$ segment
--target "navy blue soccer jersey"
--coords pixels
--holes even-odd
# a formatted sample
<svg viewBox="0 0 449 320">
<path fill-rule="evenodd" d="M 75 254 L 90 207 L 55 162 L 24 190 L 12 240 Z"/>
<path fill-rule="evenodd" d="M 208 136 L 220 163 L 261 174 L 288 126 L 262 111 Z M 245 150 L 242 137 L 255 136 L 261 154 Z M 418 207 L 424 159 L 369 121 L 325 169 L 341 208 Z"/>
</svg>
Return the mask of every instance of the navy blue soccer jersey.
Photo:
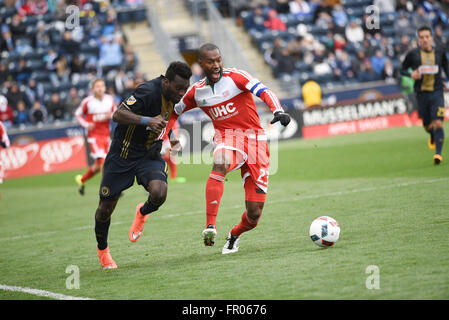
<svg viewBox="0 0 449 320">
<path fill-rule="evenodd" d="M 448 78 L 449 76 L 449 67 L 446 53 L 442 48 L 438 47 L 433 47 L 431 51 L 425 51 L 420 48 L 416 48 L 410 51 L 406 56 L 402 64 L 401 73 L 402 75 L 411 76 L 411 73 L 407 70 L 410 68 L 413 70 L 419 69 L 422 75 L 421 79 L 415 81 L 414 88 L 416 92 L 443 90 L 442 72 L 443 70 Z"/>
<path fill-rule="evenodd" d="M 162 76 L 161 76 L 150 81 L 146 81 L 139 85 L 132 94 L 123 101 L 121 105 L 137 115 L 149 117 L 154 117 L 160 114 L 164 119 L 168 120 L 173 110 L 173 103 L 165 99 L 162 93 Z M 145 156 L 150 146 L 157 138 L 159 134 L 153 131 L 149 126 L 139 125 L 130 125 L 118 124 L 115 130 L 109 153 L 113 153 L 123 159 L 136 160 Z"/>
</svg>

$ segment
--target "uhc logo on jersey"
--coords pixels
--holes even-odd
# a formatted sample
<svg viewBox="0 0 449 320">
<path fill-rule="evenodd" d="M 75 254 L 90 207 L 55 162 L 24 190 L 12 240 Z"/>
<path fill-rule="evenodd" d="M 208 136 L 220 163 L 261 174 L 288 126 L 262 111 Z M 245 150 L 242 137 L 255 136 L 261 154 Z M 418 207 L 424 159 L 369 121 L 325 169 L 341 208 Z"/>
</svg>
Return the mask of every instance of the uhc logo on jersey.
<svg viewBox="0 0 449 320">
<path fill-rule="evenodd" d="M 225 105 L 214 107 L 209 109 L 208 111 L 213 120 L 222 120 L 228 118 L 237 114 L 236 107 L 234 107 L 234 102 L 233 104 L 232 102 Z"/>
</svg>

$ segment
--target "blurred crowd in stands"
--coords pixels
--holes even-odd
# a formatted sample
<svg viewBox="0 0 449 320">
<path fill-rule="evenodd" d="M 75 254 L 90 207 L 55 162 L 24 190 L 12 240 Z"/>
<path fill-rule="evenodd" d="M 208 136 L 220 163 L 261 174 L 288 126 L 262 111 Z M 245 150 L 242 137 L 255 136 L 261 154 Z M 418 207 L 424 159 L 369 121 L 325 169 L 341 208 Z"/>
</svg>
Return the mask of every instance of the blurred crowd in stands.
<svg viewBox="0 0 449 320">
<path fill-rule="evenodd" d="M 337 84 L 351 84 L 370 81 L 382 80 L 393 82 L 398 80 L 398 70 L 405 53 L 416 45 L 416 31 L 418 27 L 425 25 L 431 26 L 434 31 L 435 42 L 449 50 L 449 0 L 281 0 L 261 0 L 243 1 L 235 0 L 227 9 L 250 34 L 254 43 L 265 57 L 265 61 L 272 67 L 273 73 L 278 79 L 286 75 L 302 84 L 308 80 L 314 80 L 324 87 L 331 87 Z M 379 12 L 377 21 L 374 17 Z"/>
<path fill-rule="evenodd" d="M 40 125 L 49 122 L 72 120 L 74 111 L 81 101 L 89 92 L 89 84 L 94 78 L 101 77 L 106 81 L 108 93 L 114 95 L 118 102 L 129 94 L 137 84 L 145 80 L 139 69 L 139 61 L 122 30 L 121 23 L 146 18 L 142 10 L 133 18 L 125 8 L 144 5 L 143 0 L 0 0 L 0 120 L 8 127 L 23 127 L 29 124 Z M 301 85 L 310 80 L 314 80 L 322 87 L 330 87 L 341 84 L 349 85 L 378 80 L 396 83 L 401 62 L 406 52 L 416 45 L 416 28 L 425 25 L 433 27 L 435 43 L 449 50 L 449 0 L 218 0 L 213 1 L 223 14 L 235 17 L 251 36 L 252 40 L 273 70 L 274 77 L 291 79 Z M 201 70 L 194 64 L 195 77 L 201 77 Z M 74 4 L 79 10 L 75 17 L 70 8 Z M 79 15 L 79 26 L 76 19 Z"/>
<path fill-rule="evenodd" d="M 113 95 L 118 102 L 144 80 L 144 76 L 139 70 L 139 62 L 135 53 L 128 43 L 117 17 L 117 7 L 131 6 L 142 3 L 142 0 L 98 0 L 94 1 L 80 0 L 0 0 L 0 26 L 1 30 L 0 47 L 0 120 L 8 127 L 23 127 L 29 125 L 40 125 L 50 122 L 72 120 L 74 111 L 89 92 L 89 84 L 94 78 L 101 77 L 106 80 L 108 93 Z M 73 8 L 71 4 L 79 8 L 76 13 Z"/>
</svg>

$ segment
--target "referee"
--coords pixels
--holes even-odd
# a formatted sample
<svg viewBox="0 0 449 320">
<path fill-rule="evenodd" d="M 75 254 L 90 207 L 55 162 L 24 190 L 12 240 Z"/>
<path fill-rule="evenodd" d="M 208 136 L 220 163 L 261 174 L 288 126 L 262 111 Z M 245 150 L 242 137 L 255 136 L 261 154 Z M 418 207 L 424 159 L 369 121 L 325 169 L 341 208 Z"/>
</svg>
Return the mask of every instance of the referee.
<svg viewBox="0 0 449 320">
<path fill-rule="evenodd" d="M 407 54 L 402 64 L 401 74 L 411 77 L 415 80 L 414 89 L 418 104 L 418 113 L 423 122 L 423 127 L 430 135 L 428 145 L 431 150 L 435 150 L 435 154 L 433 158 L 434 165 L 439 165 L 443 159 L 441 154 L 444 140 L 444 133 L 443 124 L 445 112 L 445 104 L 443 91 L 442 70 L 449 78 L 448 60 L 444 49 L 433 45 L 433 38 L 431 28 L 427 26 L 422 26 L 417 31 L 418 43 L 419 47 L 412 50 Z M 409 68 L 414 71 L 409 72 Z"/>
</svg>

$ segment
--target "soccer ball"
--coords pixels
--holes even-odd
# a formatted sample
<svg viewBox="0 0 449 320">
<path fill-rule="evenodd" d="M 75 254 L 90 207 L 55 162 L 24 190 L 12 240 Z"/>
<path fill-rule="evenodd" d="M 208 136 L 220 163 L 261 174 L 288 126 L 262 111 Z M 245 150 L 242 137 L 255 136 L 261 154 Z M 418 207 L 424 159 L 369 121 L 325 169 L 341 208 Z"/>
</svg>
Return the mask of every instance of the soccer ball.
<svg viewBox="0 0 449 320">
<path fill-rule="evenodd" d="M 324 247 L 328 247 L 332 246 L 336 243 L 339 238 L 340 234 L 340 228 L 339 224 L 336 220 L 331 217 L 326 216 L 322 216 L 315 219 L 312 223 L 310 227 L 309 233 L 312 241 L 319 246 Z"/>
</svg>

